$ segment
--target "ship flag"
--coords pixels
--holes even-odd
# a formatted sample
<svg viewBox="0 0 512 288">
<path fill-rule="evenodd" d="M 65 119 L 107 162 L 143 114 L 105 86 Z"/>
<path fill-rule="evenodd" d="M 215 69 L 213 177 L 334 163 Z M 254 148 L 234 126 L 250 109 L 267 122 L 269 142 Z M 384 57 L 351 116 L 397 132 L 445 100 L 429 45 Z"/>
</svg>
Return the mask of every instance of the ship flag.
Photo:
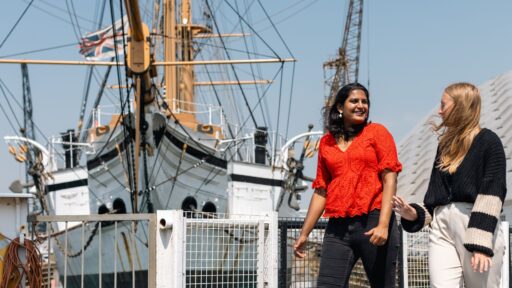
<svg viewBox="0 0 512 288">
<path fill-rule="evenodd" d="M 113 49 L 117 49 L 118 56 L 124 54 L 123 43 L 123 32 L 128 33 L 129 26 L 127 16 L 117 21 L 112 25 L 107 26 L 98 31 L 88 33 L 81 39 L 80 48 L 80 52 L 87 60 L 94 61 L 103 60 L 103 59 L 115 57 L 116 51 Z M 124 23 L 124 29 L 122 28 Z"/>
</svg>

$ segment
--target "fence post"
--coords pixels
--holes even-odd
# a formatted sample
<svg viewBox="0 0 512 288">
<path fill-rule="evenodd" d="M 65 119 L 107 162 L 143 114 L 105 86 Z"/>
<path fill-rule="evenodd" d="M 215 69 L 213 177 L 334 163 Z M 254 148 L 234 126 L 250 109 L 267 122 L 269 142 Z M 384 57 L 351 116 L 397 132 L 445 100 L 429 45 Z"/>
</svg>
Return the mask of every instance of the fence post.
<svg viewBox="0 0 512 288">
<path fill-rule="evenodd" d="M 148 288 L 157 288 L 156 269 L 157 254 L 156 241 L 157 229 L 159 229 L 157 221 L 157 217 L 156 214 L 148 214 L 150 215 L 148 223 L 149 242 L 148 253 Z"/>
<path fill-rule="evenodd" d="M 278 266 L 279 268 L 278 261 L 278 251 L 277 247 L 278 243 L 278 213 L 274 211 L 269 213 L 269 235 L 267 243 L 267 248 L 269 252 L 267 258 L 269 263 L 268 272 L 269 270 L 268 281 L 269 282 L 267 287 L 278 287 Z"/>
<path fill-rule="evenodd" d="M 510 253 L 509 230 L 509 222 L 505 221 L 503 221 L 500 228 L 502 232 L 504 238 L 505 248 L 503 261 L 502 268 L 501 287 L 509 287 L 510 267 Z"/>
<path fill-rule="evenodd" d="M 408 234 L 402 228 L 400 225 L 401 243 L 401 251 L 402 255 L 401 268 L 401 288 L 408 288 L 408 238 L 407 240 Z"/>
<path fill-rule="evenodd" d="M 279 222 L 280 240 L 280 254 L 279 281 L 279 288 L 285 288 L 287 283 L 287 247 L 288 241 L 287 236 L 288 224 L 288 220 L 283 220 Z"/>
<path fill-rule="evenodd" d="M 156 235 L 156 252 L 158 256 L 156 263 L 156 286 L 164 288 L 179 287 L 185 287 L 185 247 L 184 240 L 186 228 L 182 210 L 159 210 L 157 213 L 157 222 L 158 220 Z"/>
</svg>

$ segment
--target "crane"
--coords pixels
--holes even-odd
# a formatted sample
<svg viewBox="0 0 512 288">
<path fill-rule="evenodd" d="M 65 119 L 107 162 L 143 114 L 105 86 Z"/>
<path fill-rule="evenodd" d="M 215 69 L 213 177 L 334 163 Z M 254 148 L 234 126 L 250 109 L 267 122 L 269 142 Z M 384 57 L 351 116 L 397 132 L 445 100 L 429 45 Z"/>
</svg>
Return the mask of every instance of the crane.
<svg viewBox="0 0 512 288">
<path fill-rule="evenodd" d="M 338 90 L 346 84 L 358 81 L 359 65 L 363 10 L 363 0 L 350 0 L 347 15 L 343 37 L 341 46 L 338 50 L 336 57 L 327 61 L 323 65 L 325 75 L 329 74 L 325 82 L 329 90 L 326 100 L 328 105 L 330 105 L 334 99 Z"/>
</svg>

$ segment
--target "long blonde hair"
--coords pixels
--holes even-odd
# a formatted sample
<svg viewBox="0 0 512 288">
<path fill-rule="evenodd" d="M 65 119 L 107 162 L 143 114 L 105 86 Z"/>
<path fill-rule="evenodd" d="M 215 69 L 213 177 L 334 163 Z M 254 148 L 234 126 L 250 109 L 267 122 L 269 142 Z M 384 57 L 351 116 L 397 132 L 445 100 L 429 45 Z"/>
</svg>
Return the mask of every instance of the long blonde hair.
<svg viewBox="0 0 512 288">
<path fill-rule="evenodd" d="M 439 134 L 439 146 L 440 152 L 438 166 L 441 170 L 452 174 L 456 171 L 470 148 L 472 142 L 479 128 L 481 105 L 481 98 L 478 88 L 472 84 L 468 83 L 455 83 L 448 86 L 444 92 L 453 99 L 453 105 L 451 110 L 441 123 L 437 125 L 433 124 L 433 130 Z"/>
</svg>

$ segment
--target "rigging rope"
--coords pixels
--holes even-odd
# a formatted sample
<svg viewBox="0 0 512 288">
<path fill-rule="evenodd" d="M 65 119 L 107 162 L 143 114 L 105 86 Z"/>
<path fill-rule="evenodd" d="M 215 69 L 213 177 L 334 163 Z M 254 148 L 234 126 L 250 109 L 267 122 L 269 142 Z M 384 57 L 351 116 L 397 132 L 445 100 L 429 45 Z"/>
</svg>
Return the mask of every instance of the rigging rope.
<svg viewBox="0 0 512 288">
<path fill-rule="evenodd" d="M 40 253 L 34 242 L 28 239 L 24 239 L 22 245 L 20 238 L 18 237 L 9 242 L 6 253 L 4 256 L 4 266 L 1 287 L 25 287 L 25 283 L 22 283 L 25 279 L 30 287 L 42 287 L 43 278 Z M 20 257 L 20 251 L 24 250 L 26 251 L 22 261 Z"/>
<path fill-rule="evenodd" d="M 71 23 L 75 36 L 76 37 L 78 41 L 80 41 L 82 33 L 81 33 L 80 29 L 76 16 L 76 12 L 74 8 L 73 2 L 71 2 L 71 10 L 68 3 L 68 0 L 65 0 L 68 15 L 70 19 Z M 73 16 L 74 13 L 74 18 Z M 76 20 L 76 24 L 75 22 Z"/>
<path fill-rule="evenodd" d="M 22 19 L 34 1 L 35 0 L 31 0 L 31 1 L 27 6 L 13 26 L 8 33 L 4 38 L 1 44 L 0 43 L 0 48 L 2 48 L 5 43 L 12 33 L 16 27 Z"/>
<path fill-rule="evenodd" d="M 257 122 L 251 109 L 246 95 L 243 89 L 240 84 L 240 80 L 236 71 L 233 64 L 228 65 L 231 67 L 234 75 L 238 84 L 239 88 L 245 103 L 248 109 L 250 117 L 255 127 L 258 127 Z M 220 31 L 218 24 L 214 16 L 212 19 L 214 24 L 217 31 Z M 219 39 L 222 44 L 223 47 L 226 48 L 223 38 L 220 34 Z M 225 51 L 228 60 L 232 60 L 230 55 L 228 51 Z M 209 10 L 212 11 L 209 2 L 210 1 L 206 1 L 206 4 Z M 226 4 L 227 2 L 229 6 L 229 4 L 227 1 Z"/>
<path fill-rule="evenodd" d="M 263 108 L 263 106 L 260 106 L 263 120 L 264 124 L 264 126 L 269 127 L 269 125 L 271 130 L 272 130 L 272 126 L 267 123 L 265 114 Z M 254 68 L 252 63 L 249 64 L 251 71 L 251 75 L 253 76 L 253 80 L 256 80 L 256 73 L 254 72 Z M 246 37 L 242 37 L 246 51 L 249 51 Z M 239 16 L 239 23 L 241 30 L 242 34 L 245 34 L 242 22 Z M 256 84 L 254 84 L 256 91 L 257 97 L 261 96 L 260 95 L 259 86 Z M 238 4 L 238 1 L 235 1 L 235 5 L 238 12 L 239 9 Z M 251 58 L 248 52 L 247 56 L 250 60 Z"/>
<path fill-rule="evenodd" d="M 82 97 L 81 107 L 79 117 L 77 130 L 75 133 L 77 134 L 77 138 L 80 139 L 81 130 L 83 126 L 83 121 L 85 116 L 85 112 L 87 105 L 89 93 L 93 75 L 94 66 L 89 66 L 87 69 L 86 82 L 83 96 Z M 98 18 L 99 20 L 95 30 L 101 29 L 106 3 L 104 0 L 102 9 L 100 9 L 101 12 Z M 108 66 L 105 78 L 109 76 L 111 66 Z M 103 91 L 102 86 L 99 91 Z M 101 99 L 101 93 L 98 97 Z M 78 24 L 78 20 L 77 21 Z"/>
<path fill-rule="evenodd" d="M 65 44 L 51 47 L 38 49 L 22 52 L 17 53 L 13 54 L 4 55 L 0 56 L 0 58 L 6 58 L 15 56 L 19 56 L 29 54 L 40 52 L 48 51 L 58 49 L 67 47 L 74 46 L 78 45 L 80 43 L 72 43 L 70 44 Z"/>
<path fill-rule="evenodd" d="M 291 110 L 292 104 L 294 83 L 295 75 L 295 70 L 296 66 L 295 61 L 292 66 L 292 74 L 291 78 L 292 78 L 290 86 L 290 91 L 288 107 L 287 119 L 285 135 L 285 139 L 288 139 L 289 124 L 290 122 L 291 114 Z"/>
<path fill-rule="evenodd" d="M 11 104 L 4 90 L 2 85 L 0 85 L 0 89 L 2 92 L 11 112 L 19 128 L 22 128 L 20 122 L 16 116 L 16 114 L 13 109 Z M 4 109 L 2 106 L 2 111 L 4 111 L 4 113 L 11 126 L 15 132 L 16 136 L 18 133 L 12 124 Z"/>
</svg>

